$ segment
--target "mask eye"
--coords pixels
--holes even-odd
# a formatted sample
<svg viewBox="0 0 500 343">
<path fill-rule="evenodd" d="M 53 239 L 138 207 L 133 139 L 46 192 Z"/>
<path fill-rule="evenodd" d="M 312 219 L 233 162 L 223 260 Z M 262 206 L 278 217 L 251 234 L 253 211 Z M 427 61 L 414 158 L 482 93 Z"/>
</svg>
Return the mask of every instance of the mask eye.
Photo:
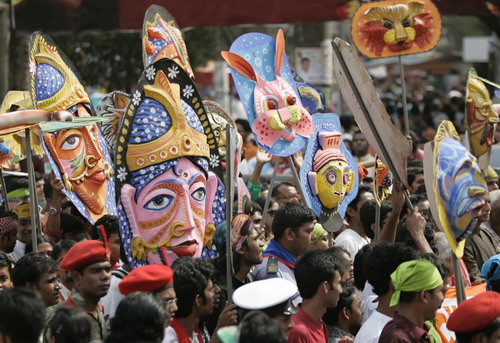
<svg viewBox="0 0 500 343">
<path fill-rule="evenodd" d="M 81 139 L 79 136 L 73 135 L 68 137 L 67 137 L 61 146 L 61 150 L 71 150 L 75 149 L 79 146 Z"/>
<path fill-rule="evenodd" d="M 349 174 L 345 173 L 347 174 L 344 174 L 343 179 L 344 184 L 347 184 L 349 181 Z"/>
<path fill-rule="evenodd" d="M 286 101 L 289 106 L 295 105 L 296 103 L 296 98 L 292 96 L 287 96 Z"/>
<path fill-rule="evenodd" d="M 266 100 L 266 105 L 267 103 L 268 110 L 276 110 L 278 108 L 278 104 L 276 100 L 271 99 L 267 99 L 269 100 Z"/>
<path fill-rule="evenodd" d="M 387 21 L 383 23 L 383 26 L 387 29 L 389 30 L 394 28 L 394 26 L 392 22 L 388 21 Z"/>
<path fill-rule="evenodd" d="M 191 196 L 196 200 L 201 202 L 201 201 L 205 200 L 206 195 L 206 191 L 204 187 L 201 187 L 194 191 Z"/>
<path fill-rule="evenodd" d="M 155 197 L 146 203 L 145 208 L 149 210 L 159 211 L 167 208 L 171 203 L 173 199 L 173 197 L 169 195 L 166 195 L 162 194 L 164 195 L 159 195 Z"/>
<path fill-rule="evenodd" d="M 402 23 L 403 27 L 410 27 L 411 25 L 411 23 L 409 19 L 407 18 L 403 20 Z"/>
<path fill-rule="evenodd" d="M 327 174 L 327 180 L 331 185 L 335 184 L 336 180 L 336 176 L 335 172 L 331 172 Z"/>
</svg>

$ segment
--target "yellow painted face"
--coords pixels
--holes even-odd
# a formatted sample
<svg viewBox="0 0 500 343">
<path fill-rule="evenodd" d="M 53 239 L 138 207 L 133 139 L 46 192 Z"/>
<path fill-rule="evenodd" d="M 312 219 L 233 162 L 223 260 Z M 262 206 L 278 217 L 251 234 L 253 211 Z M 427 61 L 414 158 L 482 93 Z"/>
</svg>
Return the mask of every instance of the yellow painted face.
<svg viewBox="0 0 500 343">
<path fill-rule="evenodd" d="M 468 81 L 469 94 L 467 100 L 470 105 L 467 112 L 469 123 L 469 127 L 471 134 L 472 151 L 476 157 L 483 155 L 493 143 L 494 125 L 499 122 L 499 118 L 496 112 L 493 110 L 491 98 L 489 93 L 483 82 L 471 76 Z"/>
<path fill-rule="evenodd" d="M 345 160 L 332 160 L 320 168 L 316 175 L 317 190 L 319 199 L 323 206 L 329 209 L 334 209 L 343 199 L 346 193 L 347 193 L 352 189 L 354 181 L 354 176 L 352 171 L 350 171 L 349 166 Z"/>
</svg>

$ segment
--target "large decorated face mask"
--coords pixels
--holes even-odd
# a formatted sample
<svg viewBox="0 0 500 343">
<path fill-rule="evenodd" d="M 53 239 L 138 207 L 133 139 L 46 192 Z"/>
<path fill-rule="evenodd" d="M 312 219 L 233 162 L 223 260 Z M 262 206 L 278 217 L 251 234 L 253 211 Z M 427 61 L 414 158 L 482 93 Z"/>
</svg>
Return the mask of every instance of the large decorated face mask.
<svg viewBox="0 0 500 343">
<path fill-rule="evenodd" d="M 438 128 L 434 141 L 425 144 L 424 167 L 425 182 L 428 193 L 428 197 L 431 211 L 437 225 L 445 234 L 453 253 L 458 257 L 462 257 L 465 244 L 465 239 L 477 224 L 477 217 L 481 214 L 482 208 L 485 204 L 484 196 L 487 195 L 487 188 L 483 176 L 478 167 L 476 158 L 472 155 L 460 144 L 459 137 L 451 121 L 442 121 Z"/>
<path fill-rule="evenodd" d="M 194 74 L 190 64 L 186 46 L 179 28 L 173 17 L 167 10 L 160 6 L 153 5 L 148 8 L 146 13 L 143 28 L 143 56 L 144 68 L 157 61 L 163 58 L 167 58 L 173 60 L 185 70 L 192 79 L 194 79 Z M 174 68 L 170 73 L 175 71 Z"/>
<path fill-rule="evenodd" d="M 171 263 L 180 256 L 200 257 L 205 246 L 211 247 L 211 241 L 216 225 L 222 221 L 224 209 L 221 203 L 222 195 L 219 191 L 220 184 L 215 174 L 209 170 L 210 160 L 218 161 L 217 147 L 209 148 L 208 136 L 214 137 L 199 95 L 188 75 L 173 60 L 162 60 L 151 65 L 153 72 L 145 70 L 125 115 L 118 139 L 116 156 L 119 208 L 120 232 L 127 256 L 133 268 L 150 263 Z M 176 66 L 180 72 L 175 75 L 169 75 L 168 70 Z"/>
<path fill-rule="evenodd" d="M 116 208 L 114 197 L 113 169 L 111 159 L 105 142 L 96 124 L 89 126 L 63 130 L 43 134 L 43 146 L 56 176 L 63 181 L 65 193 L 75 205 L 80 212 L 92 223 L 105 214 L 116 214 Z M 71 64 L 48 36 L 40 33 L 34 33 L 31 40 L 30 54 L 31 94 L 35 108 L 50 111 L 67 110 L 77 117 L 90 117 L 94 112 L 88 96 Z"/>
<path fill-rule="evenodd" d="M 354 15 L 352 23 L 352 34 L 353 40 L 360 52 L 369 57 L 385 57 L 424 52 L 433 48 L 439 40 L 441 32 L 441 19 L 435 5 L 429 0 L 389 0 L 363 4 Z"/>
<path fill-rule="evenodd" d="M 314 129 L 311 116 L 302 105 L 285 53 L 284 33 L 280 29 L 275 40 L 267 35 L 255 33 L 246 34 L 240 37 L 233 43 L 229 52 L 222 52 L 222 56 L 231 67 L 231 71 L 254 134 L 259 145 L 267 151 L 278 156 L 290 156 L 301 149 Z"/>
<path fill-rule="evenodd" d="M 493 108 L 489 93 L 484 83 L 476 78 L 470 73 L 468 81 L 467 112 L 467 116 L 471 139 L 471 149 L 474 156 L 479 157 L 486 153 L 493 143 L 493 136 L 495 132 L 495 128 L 499 121 L 499 117 Z"/>
<path fill-rule="evenodd" d="M 329 113 L 321 114 L 313 116 L 316 133 L 310 138 L 304 159 L 304 163 L 301 169 L 301 182 L 307 196 L 307 202 L 320 218 L 320 221 L 328 231 L 335 231 L 341 227 L 334 227 L 336 223 L 341 225 L 347 205 L 357 195 L 358 183 L 356 162 L 343 143 L 340 131 L 340 122 L 337 115 Z"/>
<path fill-rule="evenodd" d="M 439 162 L 438 183 L 440 194 L 446 204 L 446 209 L 453 233 L 456 237 L 460 237 L 468 228 L 473 218 L 479 215 L 481 209 L 484 204 L 483 196 L 487 191 L 486 185 L 481 172 L 477 164 L 476 158 L 472 155 L 457 141 L 451 138 L 445 138 L 441 145 L 441 149 L 439 153 Z"/>
</svg>

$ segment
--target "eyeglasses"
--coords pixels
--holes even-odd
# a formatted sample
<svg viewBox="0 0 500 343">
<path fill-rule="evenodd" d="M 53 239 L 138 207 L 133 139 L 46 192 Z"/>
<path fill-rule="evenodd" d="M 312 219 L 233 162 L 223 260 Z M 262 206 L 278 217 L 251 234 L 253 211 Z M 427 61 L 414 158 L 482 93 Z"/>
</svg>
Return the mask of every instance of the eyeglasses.
<svg viewBox="0 0 500 343">
<path fill-rule="evenodd" d="M 277 210 L 268 210 L 268 214 L 272 217 L 274 217 L 277 212 Z"/>
</svg>

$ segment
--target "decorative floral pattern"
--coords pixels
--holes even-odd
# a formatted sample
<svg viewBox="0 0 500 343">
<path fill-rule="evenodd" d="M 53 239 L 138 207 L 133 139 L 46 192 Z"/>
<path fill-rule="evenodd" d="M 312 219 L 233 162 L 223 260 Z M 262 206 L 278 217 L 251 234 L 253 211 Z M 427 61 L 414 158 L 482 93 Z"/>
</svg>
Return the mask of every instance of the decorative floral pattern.
<svg viewBox="0 0 500 343">
<path fill-rule="evenodd" d="M 210 159 L 210 165 L 212 169 L 214 169 L 219 166 L 220 163 L 219 156 L 215 154 L 211 154 Z"/>
<path fill-rule="evenodd" d="M 179 73 L 178 66 L 174 66 L 167 68 L 168 72 L 168 75 L 167 75 L 169 79 L 173 79 L 176 78 Z"/>
<path fill-rule="evenodd" d="M 152 81 L 154 78 L 156 70 L 155 69 L 153 66 L 151 66 L 146 69 L 146 78 L 150 81 Z"/>
<path fill-rule="evenodd" d="M 140 92 L 136 90 L 134 94 L 133 93 L 132 102 L 135 106 L 138 106 L 141 100 L 141 96 Z"/>
<path fill-rule="evenodd" d="M 126 179 L 127 175 L 127 172 L 125 167 L 121 167 L 118 169 L 117 178 L 122 182 Z"/>
<path fill-rule="evenodd" d="M 186 85 L 183 90 L 183 96 L 189 99 L 193 94 L 194 93 L 194 89 L 192 85 Z"/>
</svg>

